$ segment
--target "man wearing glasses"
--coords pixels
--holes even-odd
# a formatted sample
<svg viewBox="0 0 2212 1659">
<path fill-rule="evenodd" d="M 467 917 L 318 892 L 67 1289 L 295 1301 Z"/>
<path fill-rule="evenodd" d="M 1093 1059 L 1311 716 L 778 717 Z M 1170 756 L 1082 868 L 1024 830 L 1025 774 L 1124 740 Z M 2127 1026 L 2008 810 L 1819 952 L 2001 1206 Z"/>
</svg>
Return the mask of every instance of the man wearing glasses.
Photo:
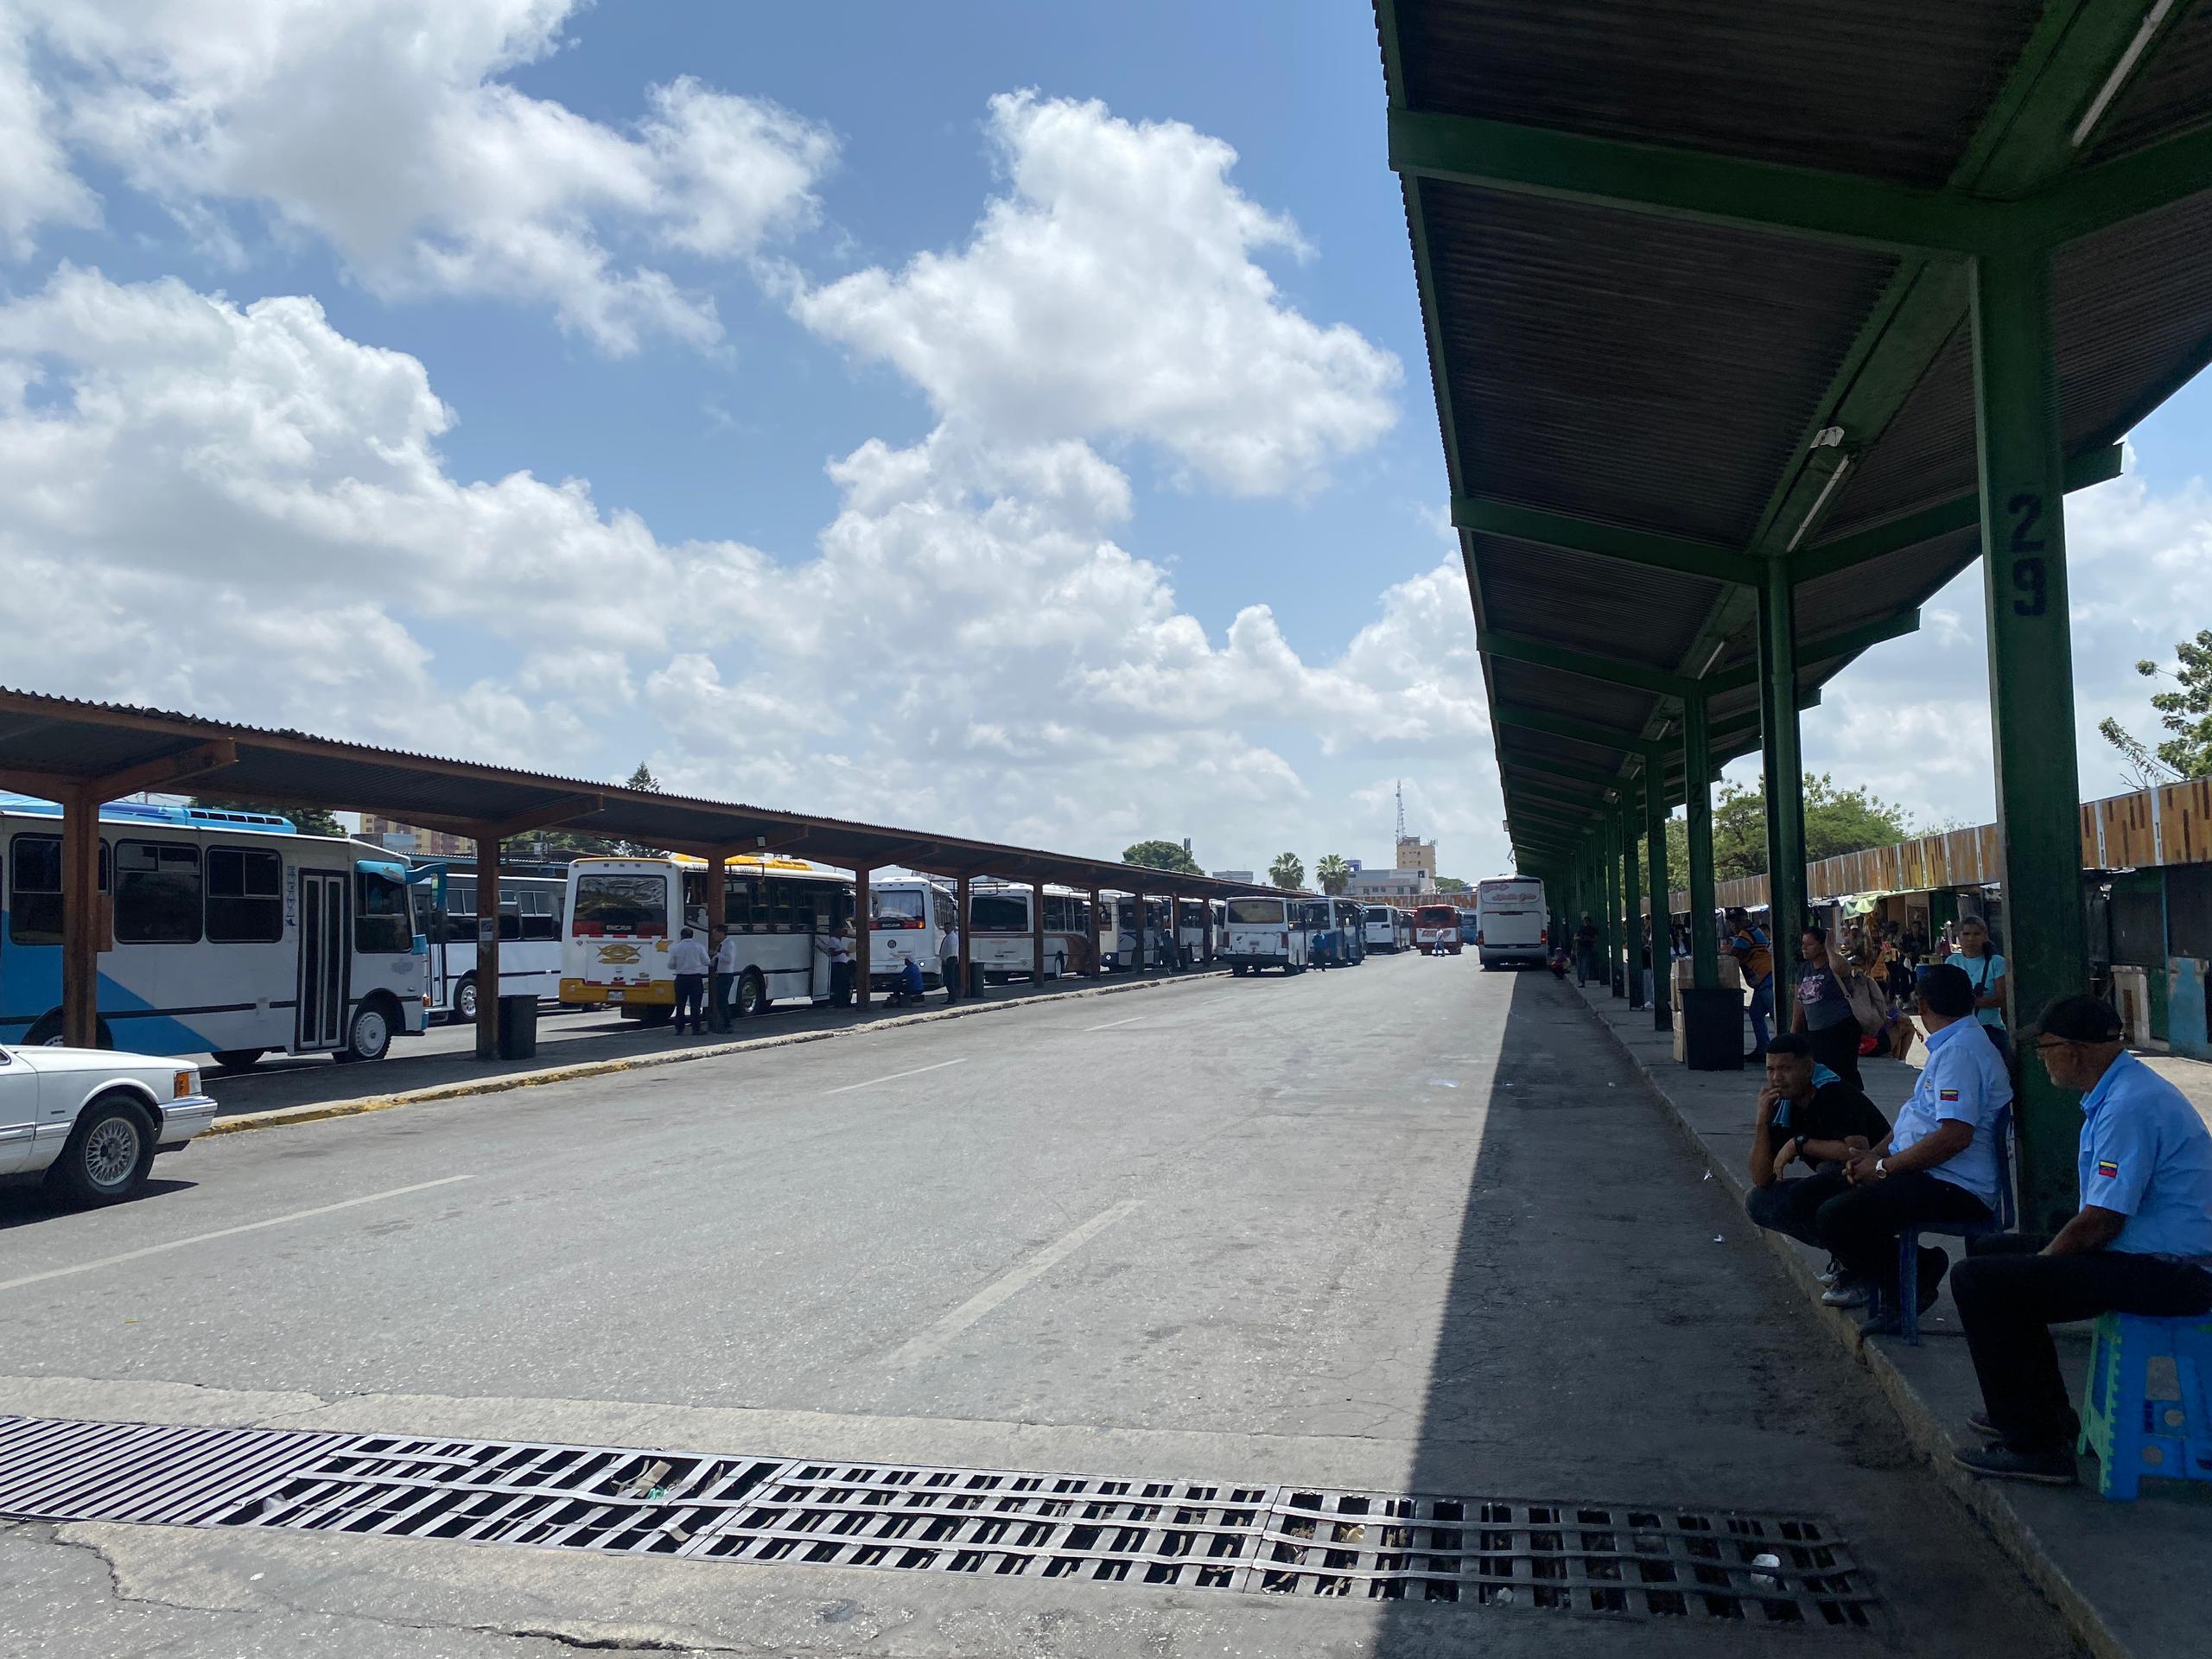
<svg viewBox="0 0 2212 1659">
<path fill-rule="evenodd" d="M 2107 1003 L 2077 995 L 2049 1004 L 2034 1033 L 2035 1051 L 2056 1086 L 2081 1093 L 2084 1116 L 2077 1165 L 2082 1208 L 2052 1239 L 2006 1235 L 1974 1240 L 1953 1277 L 1953 1290 L 1982 1389 L 1986 1410 L 1968 1421 L 1991 1442 L 1980 1451 L 1958 1450 L 1954 1459 L 1976 1474 L 2063 1486 L 2076 1479 L 2073 1446 L 2078 1430 L 2047 1326 L 2113 1311 L 2152 1317 L 2192 1316 L 2212 1310 L 2212 1135 L 2181 1091 L 2124 1051 L 2122 1023 Z"/>
</svg>

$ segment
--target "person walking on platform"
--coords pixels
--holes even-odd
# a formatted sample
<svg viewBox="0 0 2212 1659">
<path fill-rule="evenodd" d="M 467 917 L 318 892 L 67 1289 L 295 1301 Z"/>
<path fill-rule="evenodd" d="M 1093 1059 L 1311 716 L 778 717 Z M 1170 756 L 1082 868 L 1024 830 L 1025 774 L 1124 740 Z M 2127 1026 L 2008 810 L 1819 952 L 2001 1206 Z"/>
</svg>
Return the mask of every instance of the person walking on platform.
<svg viewBox="0 0 2212 1659">
<path fill-rule="evenodd" d="M 1752 924 L 1745 908 L 1732 906 L 1726 912 L 1729 931 L 1727 948 L 1738 963 L 1742 978 L 1752 993 L 1746 1010 L 1752 1034 L 1752 1048 L 1744 1056 L 1747 1063 L 1763 1062 L 1769 1047 L 1769 1020 L 1774 1014 L 1773 958 L 1768 933 Z"/>
<path fill-rule="evenodd" d="M 690 927 L 684 927 L 669 953 L 669 965 L 674 978 L 675 1014 L 673 1026 L 677 1035 L 684 1034 L 688 1027 L 694 1031 L 704 1031 L 703 989 L 711 963 L 707 951 Z"/>
<path fill-rule="evenodd" d="M 2054 1237 L 2000 1234 L 1971 1240 L 1952 1288 L 1982 1391 L 1985 1409 L 1967 1421 L 1989 1444 L 1954 1452 L 1955 1461 L 1978 1475 L 2054 1484 L 2073 1484 L 2078 1419 L 2071 1407 L 2048 1326 L 2115 1312 L 2155 1318 L 2193 1317 L 2212 1313 L 2212 1134 L 2182 1091 L 2125 1051 L 2123 1023 L 2108 1003 L 2082 994 L 2048 1004 L 2028 1037 L 2055 1086 L 2080 1094 L 2084 1116 L 2076 1154 L 2081 1209 Z"/>
<path fill-rule="evenodd" d="M 1591 915 L 1586 912 L 1574 935 L 1576 969 L 1579 986 L 1586 986 L 1591 976 L 1598 972 L 1598 958 L 1600 939 L 1600 932 Z"/>
</svg>

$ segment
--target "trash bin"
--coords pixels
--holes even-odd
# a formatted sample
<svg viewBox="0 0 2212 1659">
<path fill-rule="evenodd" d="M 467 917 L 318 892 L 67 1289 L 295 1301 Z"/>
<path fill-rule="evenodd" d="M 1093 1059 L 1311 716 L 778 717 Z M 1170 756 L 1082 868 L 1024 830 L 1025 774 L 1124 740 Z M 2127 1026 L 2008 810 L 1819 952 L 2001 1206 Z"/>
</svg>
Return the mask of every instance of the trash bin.
<svg viewBox="0 0 2212 1659">
<path fill-rule="evenodd" d="M 537 999 L 534 995 L 501 995 L 498 1000 L 498 1057 L 503 1059 L 526 1059 L 535 1057 Z"/>
</svg>

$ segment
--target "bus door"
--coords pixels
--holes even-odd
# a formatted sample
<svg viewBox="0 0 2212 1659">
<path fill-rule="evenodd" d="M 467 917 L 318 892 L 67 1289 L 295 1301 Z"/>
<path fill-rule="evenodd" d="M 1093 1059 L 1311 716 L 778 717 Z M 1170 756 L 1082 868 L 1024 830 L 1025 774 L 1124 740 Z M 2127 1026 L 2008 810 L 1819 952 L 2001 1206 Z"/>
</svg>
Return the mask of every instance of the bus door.
<svg viewBox="0 0 2212 1659">
<path fill-rule="evenodd" d="M 299 886 L 298 935 L 299 941 L 295 1051 L 302 1052 L 335 1048 L 345 1040 L 348 1007 L 350 944 L 348 872 L 303 869 L 296 871 Z"/>
</svg>

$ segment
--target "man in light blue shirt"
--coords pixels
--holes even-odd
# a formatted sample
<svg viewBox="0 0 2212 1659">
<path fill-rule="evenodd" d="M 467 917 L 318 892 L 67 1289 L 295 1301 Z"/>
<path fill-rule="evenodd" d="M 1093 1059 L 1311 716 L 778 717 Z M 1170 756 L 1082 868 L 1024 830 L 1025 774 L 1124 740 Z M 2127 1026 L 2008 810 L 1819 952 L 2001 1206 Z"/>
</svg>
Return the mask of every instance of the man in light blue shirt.
<svg viewBox="0 0 2212 1659">
<path fill-rule="evenodd" d="M 2047 1326 L 2113 1311 L 2153 1317 L 2195 1316 L 2212 1310 L 2212 1134 L 2181 1091 L 2124 1051 L 2122 1023 L 2108 1005 L 2092 996 L 2072 996 L 2050 1003 L 2034 1032 L 2036 1052 L 2058 1088 L 2082 1092 L 2084 1116 L 2076 1161 L 2082 1208 L 2054 1238 L 1999 1236 L 1974 1241 L 1954 1279 L 1954 1291 L 1983 1391 L 1986 1411 L 1968 1421 L 1992 1441 L 1981 1450 L 1955 1452 L 1954 1459 L 1978 1474 L 2063 1485 L 2076 1478 L 2072 1446 L 2079 1431 Z"/>
<path fill-rule="evenodd" d="M 1999 1202 L 1996 1121 L 2013 1096 L 2003 1060 L 1980 1034 L 1972 987 L 1961 969 L 1947 965 L 1933 969 L 1921 986 L 1920 1014 L 1928 1032 L 1928 1060 L 1914 1093 L 1897 1112 L 1888 1142 L 1858 1154 L 1846 1166 L 1850 1189 L 1824 1203 L 1815 1218 L 1819 1236 L 1849 1280 L 1868 1288 L 1872 1306 L 1862 1328 L 1866 1334 L 1895 1334 L 1901 1327 L 1902 1296 L 1914 1295 L 1923 1313 L 1933 1304 L 1949 1259 L 1941 1248 L 1922 1247 L 1914 1285 L 1897 1285 L 1898 1236 L 1910 1226 L 1992 1223 Z"/>
</svg>

